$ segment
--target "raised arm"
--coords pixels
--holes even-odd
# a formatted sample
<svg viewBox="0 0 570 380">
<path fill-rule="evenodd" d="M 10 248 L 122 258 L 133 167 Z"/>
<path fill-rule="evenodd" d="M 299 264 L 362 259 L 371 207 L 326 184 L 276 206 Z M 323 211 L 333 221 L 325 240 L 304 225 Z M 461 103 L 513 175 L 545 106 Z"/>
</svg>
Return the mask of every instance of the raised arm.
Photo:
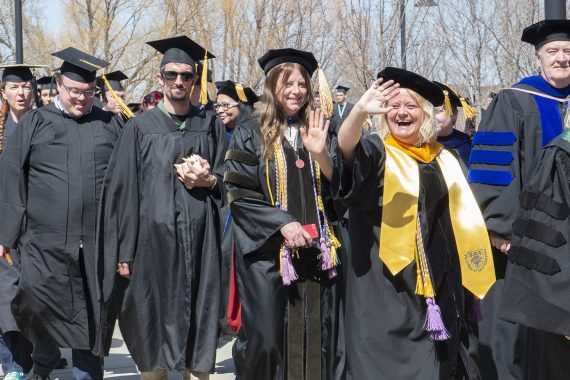
<svg viewBox="0 0 570 380">
<path fill-rule="evenodd" d="M 383 84 L 383 79 L 379 78 L 372 85 L 362 96 L 354 106 L 348 117 L 343 123 L 338 134 L 338 144 L 343 158 L 348 167 L 351 167 L 354 159 L 355 149 L 361 137 L 362 128 L 369 114 L 383 114 L 389 112 L 386 106 L 386 102 L 395 96 L 399 94 L 399 84 L 396 84 L 391 80 Z"/>
</svg>

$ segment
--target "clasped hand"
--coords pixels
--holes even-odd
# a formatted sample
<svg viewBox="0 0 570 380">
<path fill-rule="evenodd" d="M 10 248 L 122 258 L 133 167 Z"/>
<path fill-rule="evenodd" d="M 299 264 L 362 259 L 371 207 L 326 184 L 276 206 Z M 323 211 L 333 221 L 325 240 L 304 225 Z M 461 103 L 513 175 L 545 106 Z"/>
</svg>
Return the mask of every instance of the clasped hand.
<svg viewBox="0 0 570 380">
<path fill-rule="evenodd" d="M 178 178 L 184 185 L 188 190 L 198 187 L 203 187 L 210 188 L 214 185 L 216 181 L 215 177 L 211 173 L 211 168 L 208 162 L 204 159 L 200 158 L 201 169 L 196 168 L 192 165 L 181 165 L 176 167 Z"/>
</svg>

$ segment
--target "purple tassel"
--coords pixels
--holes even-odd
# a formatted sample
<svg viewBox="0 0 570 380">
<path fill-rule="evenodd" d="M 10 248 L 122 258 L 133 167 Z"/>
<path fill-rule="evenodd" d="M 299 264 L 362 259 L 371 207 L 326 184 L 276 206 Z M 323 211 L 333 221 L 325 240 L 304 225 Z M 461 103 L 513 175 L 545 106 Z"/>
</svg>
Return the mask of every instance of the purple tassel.
<svg viewBox="0 0 570 380">
<path fill-rule="evenodd" d="M 323 271 L 331 269 L 333 266 L 331 256 L 329 250 L 327 246 L 324 238 L 320 239 L 321 261 L 321 268 Z"/>
<path fill-rule="evenodd" d="M 484 318 L 484 316 L 482 312 L 480 304 L 480 300 L 474 297 L 471 304 L 471 308 L 469 316 L 469 320 L 473 323 L 477 323 L 481 322 Z"/>
<path fill-rule="evenodd" d="M 435 302 L 435 298 L 427 298 L 426 301 L 427 305 L 427 309 L 426 318 L 423 329 L 430 333 L 431 340 L 437 341 L 441 341 L 449 339 L 450 335 L 444 325 L 441 314 L 441 311 L 439 307 Z"/>
<path fill-rule="evenodd" d="M 329 270 L 328 273 L 329 279 L 331 279 L 337 276 L 337 271 L 336 266 L 332 266 Z"/>
<path fill-rule="evenodd" d="M 284 285 L 289 285 L 298 279 L 298 277 L 293 266 L 291 253 L 290 249 L 285 247 L 282 251 L 281 257 L 281 261 L 282 269 L 281 274 Z"/>
</svg>

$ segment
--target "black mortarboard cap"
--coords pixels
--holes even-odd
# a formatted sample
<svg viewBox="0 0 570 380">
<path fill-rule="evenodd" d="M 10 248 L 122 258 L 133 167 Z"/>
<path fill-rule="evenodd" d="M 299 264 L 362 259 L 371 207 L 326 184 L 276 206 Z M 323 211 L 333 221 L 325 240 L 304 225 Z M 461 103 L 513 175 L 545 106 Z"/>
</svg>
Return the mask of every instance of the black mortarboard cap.
<svg viewBox="0 0 570 380">
<path fill-rule="evenodd" d="M 121 83 L 122 79 L 123 80 L 129 79 L 122 71 L 119 70 L 108 73 L 106 73 L 105 76 L 111 88 L 115 91 L 123 91 L 124 89 Z M 102 91 L 106 91 L 106 86 L 101 75 L 98 79 L 98 85 Z"/>
<path fill-rule="evenodd" d="M 206 53 L 206 49 L 185 35 L 148 42 L 146 43 L 164 55 L 160 63 L 160 67 L 172 62 L 177 63 L 183 63 L 191 65 L 195 65 L 195 62 L 203 60 Z M 209 59 L 216 57 L 208 51 L 207 55 Z"/>
<path fill-rule="evenodd" d="M 403 69 L 392 67 L 386 67 L 385 69 L 378 73 L 377 78 L 383 78 L 384 82 L 392 80 L 400 85 L 400 88 L 410 89 L 417 93 L 428 101 L 434 106 L 437 107 L 443 105 L 444 101 L 444 94 L 439 86 L 418 74 Z"/>
<path fill-rule="evenodd" d="M 544 20 L 536 23 L 524 29 L 522 35 L 522 41 L 533 45 L 537 47 L 547 42 L 556 41 L 570 41 L 570 20 L 562 19 L 552 19 L 550 20 Z"/>
<path fill-rule="evenodd" d="M 455 90 L 444 84 L 436 81 L 434 81 L 435 84 L 440 87 L 443 92 L 444 92 L 444 96 L 448 96 L 450 104 L 454 107 L 461 107 L 461 102 L 459 97 L 455 91 Z"/>
<path fill-rule="evenodd" d="M 318 62 L 312 53 L 291 48 L 286 48 L 284 49 L 272 49 L 267 51 L 263 56 L 258 59 L 258 63 L 266 74 L 274 67 L 280 64 L 290 62 L 299 64 L 305 68 L 311 77 L 318 66 Z"/>
<path fill-rule="evenodd" d="M 15 64 L 11 65 L 1 65 L 0 68 L 4 68 L 2 75 L 2 82 L 23 82 L 31 80 L 34 77 L 30 69 L 31 68 L 43 67 L 45 66 L 37 65 Z"/>
<path fill-rule="evenodd" d="M 339 85 L 337 86 L 335 87 L 337 88 L 335 88 L 337 92 L 342 92 L 346 94 L 350 89 L 350 88 L 345 86 Z"/>
<path fill-rule="evenodd" d="M 52 76 L 45 76 L 36 80 L 37 85 L 40 90 L 54 88 L 56 87 L 55 80 L 56 79 Z"/>
<path fill-rule="evenodd" d="M 106 67 L 109 63 L 72 47 L 65 48 L 67 49 L 52 53 L 52 55 L 63 60 L 64 61 L 60 69 L 61 74 L 72 80 L 83 83 L 88 83 L 96 80 L 96 74 L 97 70 Z"/>
<path fill-rule="evenodd" d="M 259 101 L 259 98 L 251 88 L 243 86 L 242 84 L 228 80 L 221 82 L 216 82 L 216 86 L 218 89 L 218 95 L 222 94 L 228 96 L 237 101 L 239 101 L 245 104 L 252 105 L 258 101 Z"/>
</svg>

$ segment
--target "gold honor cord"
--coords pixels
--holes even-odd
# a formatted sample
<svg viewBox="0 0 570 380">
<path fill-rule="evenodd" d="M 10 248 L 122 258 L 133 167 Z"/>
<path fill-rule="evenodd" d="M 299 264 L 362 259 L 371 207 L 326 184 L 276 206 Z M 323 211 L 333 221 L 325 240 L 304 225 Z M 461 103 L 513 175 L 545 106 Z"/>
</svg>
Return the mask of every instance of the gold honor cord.
<svg viewBox="0 0 570 380">
<path fill-rule="evenodd" d="M 417 258 L 416 247 L 419 187 L 419 168 L 416 160 L 395 146 L 385 145 L 386 157 L 384 176 L 384 195 L 379 246 L 379 257 L 394 276 Z M 436 157 L 448 189 L 450 217 L 461 268 L 463 286 L 481 300 L 496 279 L 490 242 L 482 215 L 458 162 L 449 152 L 444 150 Z"/>
<path fill-rule="evenodd" d="M 119 105 L 121 109 L 121 113 L 125 118 L 129 119 L 134 116 L 132 112 L 120 97 L 119 98 L 109 84 L 104 73 L 104 68 L 98 65 L 92 63 L 81 58 L 80 61 L 94 67 L 99 70 L 103 70 L 102 78 L 111 95 L 114 99 Z"/>
</svg>

